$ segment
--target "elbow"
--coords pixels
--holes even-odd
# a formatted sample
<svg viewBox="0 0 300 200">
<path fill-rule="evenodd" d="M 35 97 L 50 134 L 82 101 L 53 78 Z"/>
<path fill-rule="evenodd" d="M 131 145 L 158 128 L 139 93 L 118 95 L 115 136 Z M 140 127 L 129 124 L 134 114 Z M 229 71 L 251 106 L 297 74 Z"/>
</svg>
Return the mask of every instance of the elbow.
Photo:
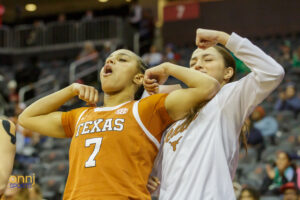
<svg viewBox="0 0 300 200">
<path fill-rule="evenodd" d="M 284 77 L 285 73 L 284 68 L 279 64 L 278 63 L 275 71 L 274 69 L 274 75 L 275 75 L 277 79 L 281 81 Z"/>
<path fill-rule="evenodd" d="M 22 126 L 22 127 L 26 127 L 26 118 L 23 113 L 21 113 L 18 118 L 18 124 Z"/>
<path fill-rule="evenodd" d="M 285 72 L 282 66 L 280 66 L 280 68 L 279 72 L 280 70 L 279 75 L 280 80 L 282 80 L 284 78 L 285 74 Z"/>
</svg>

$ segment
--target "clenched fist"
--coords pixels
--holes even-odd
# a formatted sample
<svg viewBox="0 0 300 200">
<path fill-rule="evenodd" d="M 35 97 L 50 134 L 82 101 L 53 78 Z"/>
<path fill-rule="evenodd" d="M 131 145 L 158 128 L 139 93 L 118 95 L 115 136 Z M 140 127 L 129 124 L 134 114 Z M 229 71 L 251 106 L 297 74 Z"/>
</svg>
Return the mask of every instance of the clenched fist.
<svg viewBox="0 0 300 200">
<path fill-rule="evenodd" d="M 219 43 L 225 46 L 230 36 L 227 33 L 219 31 L 204 29 L 198 28 L 196 34 L 196 46 L 197 46 L 202 49 L 206 49 L 215 45 Z"/>
<path fill-rule="evenodd" d="M 166 71 L 166 65 L 168 65 L 168 63 L 164 63 L 157 66 L 146 70 L 143 84 L 145 88 L 149 94 L 154 94 L 158 93 L 159 85 L 159 84 L 163 85 L 168 78 L 168 76 L 169 76 Z"/>
<path fill-rule="evenodd" d="M 96 106 L 97 101 L 98 103 L 99 97 L 98 92 L 94 87 L 81 84 L 77 83 L 73 83 L 71 86 L 73 94 L 76 96 L 80 97 L 78 98 L 80 99 L 86 102 L 87 102 L 87 104 L 92 106 Z"/>
</svg>

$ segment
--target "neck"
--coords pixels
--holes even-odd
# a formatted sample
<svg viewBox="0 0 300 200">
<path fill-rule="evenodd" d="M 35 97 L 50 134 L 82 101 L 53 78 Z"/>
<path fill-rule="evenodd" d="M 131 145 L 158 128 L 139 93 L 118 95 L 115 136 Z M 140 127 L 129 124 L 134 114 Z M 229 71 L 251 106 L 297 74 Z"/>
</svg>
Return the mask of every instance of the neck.
<svg viewBox="0 0 300 200">
<path fill-rule="evenodd" d="M 228 83 L 226 81 L 222 81 L 224 82 L 220 83 L 221 88 L 226 84 Z"/>
<path fill-rule="evenodd" d="M 123 103 L 134 100 L 134 91 L 131 91 L 131 89 L 125 89 L 121 91 L 116 93 L 104 93 L 104 107 L 111 107 L 116 106 Z"/>
</svg>

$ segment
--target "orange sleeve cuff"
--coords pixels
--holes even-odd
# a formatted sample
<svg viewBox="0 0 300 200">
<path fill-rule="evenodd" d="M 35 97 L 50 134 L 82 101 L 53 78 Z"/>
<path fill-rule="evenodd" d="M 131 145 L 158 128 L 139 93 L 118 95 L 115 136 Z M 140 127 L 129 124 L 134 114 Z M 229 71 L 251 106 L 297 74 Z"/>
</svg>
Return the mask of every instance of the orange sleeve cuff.
<svg viewBox="0 0 300 200">
<path fill-rule="evenodd" d="M 71 138 L 73 135 L 72 131 L 70 127 L 73 124 L 70 124 L 70 122 L 69 118 L 70 112 L 63 112 L 62 115 L 61 119 L 62 125 L 63 127 L 67 137 Z"/>
</svg>

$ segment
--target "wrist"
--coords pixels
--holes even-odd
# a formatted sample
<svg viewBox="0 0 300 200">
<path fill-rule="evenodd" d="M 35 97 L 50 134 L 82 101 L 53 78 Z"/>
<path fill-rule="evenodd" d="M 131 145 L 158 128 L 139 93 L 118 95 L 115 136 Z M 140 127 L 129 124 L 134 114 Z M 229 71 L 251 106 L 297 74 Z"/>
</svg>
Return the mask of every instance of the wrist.
<svg viewBox="0 0 300 200">
<path fill-rule="evenodd" d="M 220 32 L 219 36 L 218 37 L 218 42 L 223 45 L 226 46 L 227 43 L 229 39 L 230 35 L 228 33 L 224 32 Z"/>
<path fill-rule="evenodd" d="M 162 66 L 164 73 L 169 75 L 170 71 L 170 63 L 169 62 L 166 62 L 162 63 Z"/>
<path fill-rule="evenodd" d="M 77 95 L 76 92 L 76 90 L 74 89 L 78 83 L 72 83 L 72 84 L 66 87 L 65 89 L 68 96 L 73 97 Z"/>
</svg>

